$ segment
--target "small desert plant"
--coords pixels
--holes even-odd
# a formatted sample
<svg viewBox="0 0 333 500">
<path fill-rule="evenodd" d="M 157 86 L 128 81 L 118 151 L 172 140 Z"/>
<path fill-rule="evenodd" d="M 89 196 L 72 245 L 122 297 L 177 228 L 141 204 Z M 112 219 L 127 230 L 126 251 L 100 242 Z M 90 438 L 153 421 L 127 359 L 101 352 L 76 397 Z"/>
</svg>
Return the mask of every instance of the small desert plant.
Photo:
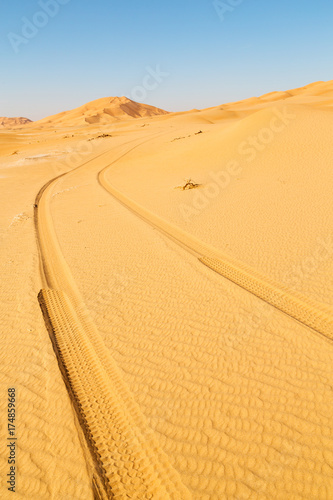
<svg viewBox="0 0 333 500">
<path fill-rule="evenodd" d="M 199 184 L 195 183 L 190 179 L 186 179 L 185 181 L 185 185 L 183 186 L 182 187 L 183 190 L 192 189 L 199 187 Z"/>
<path fill-rule="evenodd" d="M 102 134 L 97 136 L 97 140 L 99 138 L 103 138 L 112 137 L 112 135 L 110 134 L 104 133 Z"/>
</svg>

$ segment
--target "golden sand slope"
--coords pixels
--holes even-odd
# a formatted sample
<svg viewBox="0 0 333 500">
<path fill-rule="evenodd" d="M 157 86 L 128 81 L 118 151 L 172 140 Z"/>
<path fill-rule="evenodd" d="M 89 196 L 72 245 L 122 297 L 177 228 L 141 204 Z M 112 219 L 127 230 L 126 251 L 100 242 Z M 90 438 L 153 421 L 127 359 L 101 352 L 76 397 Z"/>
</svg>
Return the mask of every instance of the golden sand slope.
<svg viewBox="0 0 333 500">
<path fill-rule="evenodd" d="M 2 132 L 1 192 L 5 207 L 0 216 L 2 287 L 2 340 L 0 382 L 3 394 L 14 383 L 17 389 L 18 498 L 115 498 L 274 499 L 330 499 L 333 491 L 332 400 L 332 255 L 330 243 L 332 185 L 329 167 L 332 161 L 330 142 L 332 83 L 318 83 L 311 86 L 206 110 L 119 122 L 117 126 L 92 126 L 51 130 L 30 126 L 19 134 Z M 11 498 L 3 479 L 7 473 L 6 428 L 2 427 L 0 497 Z M 188 191 L 174 189 L 190 176 L 202 186 Z M 1 411 L 6 415 L 6 400 L 2 400 Z M 113 137 L 95 139 L 104 132 Z"/>
<path fill-rule="evenodd" d="M 240 263 L 220 254 L 212 247 L 190 236 L 175 226 L 160 218 L 115 190 L 106 179 L 108 168 L 102 171 L 99 177 L 101 184 L 114 196 L 137 214 L 191 251 L 198 254 L 200 261 L 212 269 L 260 298 L 269 304 L 279 309 L 300 322 L 322 334 L 329 339 L 333 341 L 333 309 L 309 299 L 296 292 L 275 283 L 270 279 L 260 274 Z"/>
</svg>

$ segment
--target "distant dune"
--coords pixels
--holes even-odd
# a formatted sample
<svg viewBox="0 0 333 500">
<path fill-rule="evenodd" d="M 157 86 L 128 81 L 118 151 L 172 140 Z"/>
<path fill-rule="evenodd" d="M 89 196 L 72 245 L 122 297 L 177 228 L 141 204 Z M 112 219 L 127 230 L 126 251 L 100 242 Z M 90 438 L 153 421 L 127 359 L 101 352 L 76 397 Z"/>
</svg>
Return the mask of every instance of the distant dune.
<svg viewBox="0 0 333 500">
<path fill-rule="evenodd" d="M 32 120 L 22 117 L 16 117 L 12 118 L 6 117 L 0 117 L 0 128 L 12 128 L 30 123 L 32 123 Z"/>
<path fill-rule="evenodd" d="M 72 110 L 63 112 L 43 119 L 36 122 L 36 125 L 50 125 L 73 126 L 92 124 L 105 124 L 127 119 L 145 118 L 158 115 L 164 115 L 168 113 L 167 111 L 148 105 L 135 102 L 123 96 L 124 97 L 112 97 L 102 98 L 88 103 Z"/>
<path fill-rule="evenodd" d="M 173 119 L 177 116 L 178 122 L 191 122 L 214 123 L 221 120 L 246 117 L 246 115 L 274 104 L 286 102 L 290 104 L 317 104 L 327 106 L 333 106 L 333 81 L 325 82 L 320 81 L 298 88 L 287 91 L 274 91 L 258 97 L 252 97 L 247 99 L 200 110 L 196 109 L 180 112 L 171 112 L 146 104 L 135 102 L 124 96 L 120 97 L 106 97 L 89 102 L 77 108 L 50 116 L 34 122 L 26 118 L 12 118 L 0 117 L 0 128 L 12 129 L 19 126 L 32 124 L 37 127 L 56 126 L 68 127 L 90 125 L 100 125 L 141 118 L 147 118 L 166 115 Z"/>
</svg>

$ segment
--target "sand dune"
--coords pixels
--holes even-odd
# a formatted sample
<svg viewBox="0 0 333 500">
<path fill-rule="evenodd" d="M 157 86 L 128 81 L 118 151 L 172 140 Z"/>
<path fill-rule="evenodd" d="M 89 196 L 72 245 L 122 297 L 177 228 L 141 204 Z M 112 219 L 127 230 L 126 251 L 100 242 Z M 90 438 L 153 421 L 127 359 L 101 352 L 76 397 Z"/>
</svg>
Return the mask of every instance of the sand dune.
<svg viewBox="0 0 333 500">
<path fill-rule="evenodd" d="M 208 499 L 331 499 L 333 490 L 333 410 L 332 401 L 333 333 L 333 266 L 331 145 L 333 82 L 319 82 L 301 88 L 191 112 L 168 113 L 121 98 L 102 99 L 26 126 L 18 131 L 0 131 L 0 173 L 3 208 L 0 214 L 1 268 L 3 279 L 0 308 L 2 326 L 0 384 L 3 395 L 11 387 L 16 387 L 17 498 L 41 499 L 58 498 L 85 499 L 97 498 Z M 7 430 L 4 426 L 0 457 L 0 498 L 12 498 L 4 479 L 8 471 Z M 199 186 L 195 189 L 180 189 L 190 176 Z M 0 400 L 2 411 L 7 415 L 7 400 Z"/>
<path fill-rule="evenodd" d="M 73 110 L 60 113 L 38 121 L 34 123 L 37 127 L 42 126 L 75 126 L 93 124 L 109 124 L 121 120 L 132 118 L 144 118 L 152 116 L 167 114 L 167 111 L 148 105 L 135 102 L 123 96 L 124 97 L 112 97 L 99 99 L 88 103 Z"/>
<path fill-rule="evenodd" d="M 310 105 L 315 102 L 319 104 L 330 105 L 331 98 L 333 97 L 333 86 L 332 81 L 328 82 L 318 82 L 299 88 L 291 90 L 285 92 L 281 91 L 271 92 L 258 97 L 254 97 L 244 100 L 223 105 L 223 109 L 235 111 L 246 110 L 250 110 L 253 112 L 257 109 L 261 109 L 264 107 L 270 106 L 273 104 L 285 104 L 297 103 L 308 104 Z"/>
<path fill-rule="evenodd" d="M 30 119 L 21 117 L 12 118 L 4 117 L 0 117 L 0 128 L 7 128 L 11 129 L 12 128 L 16 128 L 20 126 L 25 125 L 32 122 Z"/>
</svg>

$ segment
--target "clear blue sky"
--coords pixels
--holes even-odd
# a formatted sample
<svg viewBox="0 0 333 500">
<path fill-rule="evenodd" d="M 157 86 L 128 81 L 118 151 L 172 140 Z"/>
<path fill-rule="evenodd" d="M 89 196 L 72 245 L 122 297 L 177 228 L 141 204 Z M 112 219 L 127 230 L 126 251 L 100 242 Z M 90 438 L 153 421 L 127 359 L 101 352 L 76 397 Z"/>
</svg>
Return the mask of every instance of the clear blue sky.
<svg viewBox="0 0 333 500">
<path fill-rule="evenodd" d="M 48 4 L 48 0 L 2 0 L 0 8 L 0 52 L 1 72 L 0 116 L 25 116 L 35 120 L 58 112 L 76 107 L 94 99 L 109 96 L 142 96 L 144 102 L 173 111 L 208 107 L 277 90 L 287 89 L 305 85 L 314 81 L 333 79 L 333 44 L 332 39 L 333 3 L 329 0 L 219 0 L 229 6 L 224 16 L 217 13 L 212 0 L 49 0 L 53 16 L 49 14 L 40 15 L 42 3 Z M 148 76 L 147 67 L 155 69 L 158 64 L 164 75 L 157 84 Z M 33 25 L 27 33 L 26 22 L 27 18 Z"/>
</svg>

